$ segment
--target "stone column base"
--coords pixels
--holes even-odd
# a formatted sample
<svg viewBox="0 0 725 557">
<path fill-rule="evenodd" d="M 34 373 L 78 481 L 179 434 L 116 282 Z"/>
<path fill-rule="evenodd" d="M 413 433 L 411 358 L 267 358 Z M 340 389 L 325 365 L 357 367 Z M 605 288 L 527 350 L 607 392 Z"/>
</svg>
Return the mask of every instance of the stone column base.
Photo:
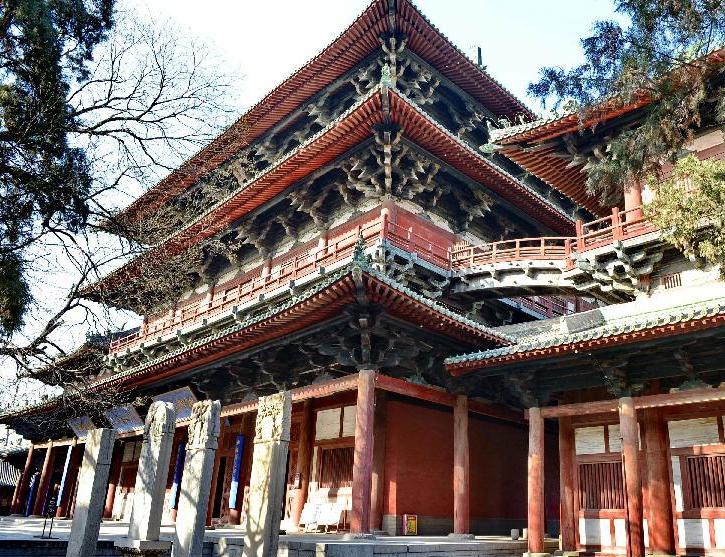
<svg viewBox="0 0 725 557">
<path fill-rule="evenodd" d="M 474 534 L 466 533 L 450 533 L 447 537 L 451 539 L 458 540 L 471 540 L 475 538 Z"/>
<path fill-rule="evenodd" d="M 156 557 L 168 553 L 172 545 L 171 541 L 159 541 L 139 540 L 123 539 L 115 542 L 114 547 L 120 550 L 121 554 L 125 557 L 136 557 L 140 556 L 149 557 Z"/>
<path fill-rule="evenodd" d="M 343 541 L 344 540 L 369 539 L 375 539 L 375 535 L 371 533 L 347 533 L 342 536 Z"/>
</svg>

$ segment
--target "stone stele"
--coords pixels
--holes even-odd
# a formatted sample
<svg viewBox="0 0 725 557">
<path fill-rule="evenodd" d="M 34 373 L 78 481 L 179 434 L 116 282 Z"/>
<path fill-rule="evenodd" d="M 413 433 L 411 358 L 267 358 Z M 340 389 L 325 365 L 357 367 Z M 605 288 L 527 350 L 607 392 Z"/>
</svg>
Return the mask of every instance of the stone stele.
<svg viewBox="0 0 725 557">
<path fill-rule="evenodd" d="M 250 483 L 246 529 L 243 553 L 244 557 L 277 557 L 277 552 L 282 506 L 285 487 L 284 483 L 290 434 L 292 406 L 291 394 L 286 391 L 259 399 Z"/>
<path fill-rule="evenodd" d="M 78 480 L 78 487 L 74 514 L 66 553 L 66 557 L 95 557 L 102 514 L 105 503 L 109 472 L 113 450 L 115 434 L 113 429 L 103 428 L 88 431 L 86 439 L 81 468 Z"/>
<path fill-rule="evenodd" d="M 151 555 L 166 552 L 170 546 L 170 542 L 159 542 L 159 537 L 166 485 L 175 429 L 176 414 L 172 403 L 157 401 L 150 406 L 146 419 L 133 500 L 133 504 L 127 539 L 119 540 L 114 544 L 126 555 Z"/>
<path fill-rule="evenodd" d="M 214 463 L 220 429 L 220 417 L 221 405 L 219 401 L 210 401 L 206 400 L 193 404 L 191 421 L 188 430 L 185 462 L 183 471 L 172 552 L 172 557 L 200 557 L 202 553 L 207 509 Z"/>
</svg>

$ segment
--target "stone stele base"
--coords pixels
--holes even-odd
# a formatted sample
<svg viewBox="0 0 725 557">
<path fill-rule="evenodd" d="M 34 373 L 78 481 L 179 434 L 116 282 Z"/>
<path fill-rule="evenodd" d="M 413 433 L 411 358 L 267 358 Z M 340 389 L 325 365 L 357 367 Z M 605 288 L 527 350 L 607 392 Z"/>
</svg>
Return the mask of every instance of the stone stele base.
<svg viewBox="0 0 725 557">
<path fill-rule="evenodd" d="M 142 540 L 124 539 L 118 540 L 114 543 L 114 547 L 118 549 L 124 557 L 136 557 L 140 556 L 155 557 L 169 553 L 172 543 L 169 541 L 156 541 Z"/>
</svg>

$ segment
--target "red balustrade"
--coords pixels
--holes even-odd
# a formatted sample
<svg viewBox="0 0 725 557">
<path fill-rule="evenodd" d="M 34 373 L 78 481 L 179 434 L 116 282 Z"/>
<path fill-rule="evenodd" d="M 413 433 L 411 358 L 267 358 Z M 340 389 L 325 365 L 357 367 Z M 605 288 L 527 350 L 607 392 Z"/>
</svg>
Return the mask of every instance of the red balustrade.
<svg viewBox="0 0 725 557">
<path fill-rule="evenodd" d="M 529 238 L 501 241 L 475 246 L 468 244 L 458 246 L 451 251 L 451 268 L 456 269 L 467 268 L 501 262 L 524 260 L 563 259 L 571 255 L 572 238 L 562 237 L 542 237 L 538 238 Z"/>
<path fill-rule="evenodd" d="M 456 237 L 430 222 L 395 206 L 384 205 L 382 210 L 374 210 L 344 225 L 331 230 L 325 242 L 313 241 L 235 279 L 215 287 L 207 293 L 191 298 L 164 315 L 143 324 L 137 332 L 112 341 L 109 351 L 116 352 L 137 345 L 145 340 L 165 335 L 208 318 L 307 276 L 319 270 L 351 257 L 358 239 L 362 236 L 367 247 L 384 238 L 390 244 L 444 269 L 457 270 L 495 263 L 528 260 L 564 260 L 571 267 L 573 253 L 579 253 L 656 230 L 651 224 L 644 220 L 640 206 L 626 211 L 613 210 L 612 215 L 586 223 L 577 222 L 576 237 L 545 237 L 516 239 L 478 245 L 456 242 Z M 522 298 L 532 309 L 551 316 L 571 313 L 567 304 L 556 297 L 538 297 L 544 303 Z"/>
<path fill-rule="evenodd" d="M 448 269 L 450 264 L 450 244 L 445 245 L 445 235 L 433 224 L 399 208 L 394 208 L 391 221 L 388 212 L 372 211 L 353 221 L 330 231 L 325 245 L 321 246 L 318 240 L 311 241 L 301 247 L 272 260 L 267 266 L 262 266 L 226 283 L 217 286 L 207 293 L 189 299 L 164 315 L 143 325 L 139 331 L 113 341 L 110 347 L 112 353 L 137 345 L 145 340 L 169 334 L 181 328 L 195 324 L 266 293 L 288 285 L 293 281 L 310 275 L 319 270 L 351 257 L 359 238 L 362 237 L 367 247 L 384 238 L 391 244 L 443 268 Z M 398 219 L 412 226 L 404 226 L 398 223 Z"/>
</svg>

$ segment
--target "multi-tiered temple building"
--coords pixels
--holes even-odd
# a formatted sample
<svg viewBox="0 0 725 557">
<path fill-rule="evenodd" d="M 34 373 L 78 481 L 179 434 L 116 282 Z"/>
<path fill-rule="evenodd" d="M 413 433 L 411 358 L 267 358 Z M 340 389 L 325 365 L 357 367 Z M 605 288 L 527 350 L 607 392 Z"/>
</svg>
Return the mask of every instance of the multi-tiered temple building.
<svg viewBox="0 0 725 557">
<path fill-rule="evenodd" d="M 115 427 L 117 438 L 104 516 L 127 519 L 135 480 L 143 418 L 151 400 L 174 401 L 180 416 L 169 474 L 165 514 L 172 521 L 177 507 L 189 405 L 204 398 L 222 401 L 222 429 L 207 514 L 209 523 L 243 524 L 258 397 L 289 389 L 294 407 L 283 513 L 285 529 L 340 528 L 356 533 L 404 531 L 403 515 L 417 514 L 418 534 L 508 534 L 511 528 L 528 527 L 529 550 L 543 552 L 545 535 L 561 537 L 563 549 L 643 555 L 645 549 L 666 554 L 725 550 L 725 390 L 721 390 L 725 328 L 725 288 L 717 270 L 692 263 L 666 244 L 660 232 L 643 219 L 642 204 L 650 193 L 627 183 L 605 203 L 585 193 L 586 164 L 618 129 L 636 124 L 646 104 L 604 110 L 582 127 L 577 114 L 543 121 L 447 40 L 409 0 L 375 0 L 336 40 L 251 109 L 217 139 L 120 214 L 125 223 L 138 223 L 171 207 L 186 216 L 142 255 L 88 288 L 86 296 L 146 315 L 138 329 L 114 336 L 88 390 L 120 397 L 117 407 L 76 417 L 53 400 L 2 418 L 35 442 L 13 500 L 14 513 L 42 514 L 51 497 L 58 500 L 58 516 L 72 515 L 81 444 L 89 427 Z M 167 262 L 178 274 L 176 299 L 157 301 L 146 280 L 148 267 Z M 723 134 L 703 128 L 691 148 L 700 158 L 724 156 Z M 71 368 L 101 350 L 97 341 L 57 365 Z M 51 431 L 37 427 L 42 415 L 69 412 Z"/>
</svg>

